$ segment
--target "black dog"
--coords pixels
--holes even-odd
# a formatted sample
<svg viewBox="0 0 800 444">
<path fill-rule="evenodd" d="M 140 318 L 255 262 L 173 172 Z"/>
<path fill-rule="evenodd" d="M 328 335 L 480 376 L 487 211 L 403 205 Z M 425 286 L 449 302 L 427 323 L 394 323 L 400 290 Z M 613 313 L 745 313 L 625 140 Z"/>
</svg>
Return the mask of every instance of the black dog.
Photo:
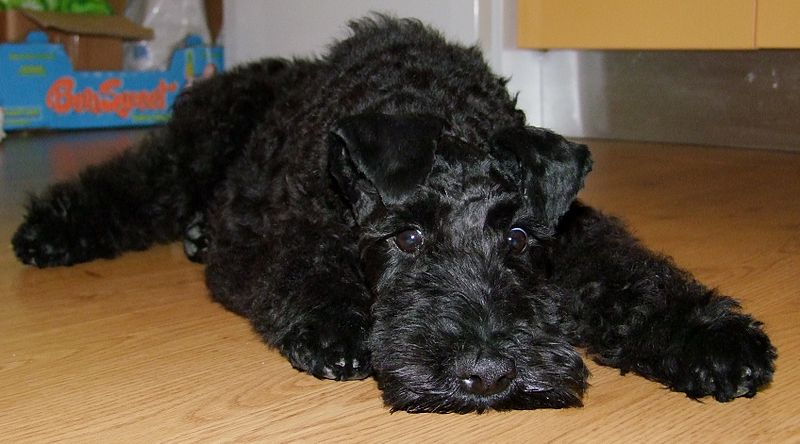
<svg viewBox="0 0 800 444">
<path fill-rule="evenodd" d="M 78 180 L 59 184 L 31 202 L 27 217 L 12 241 L 20 260 L 39 267 L 74 264 L 183 237 L 188 256 L 207 264 L 206 279 L 216 301 L 250 319 L 256 331 L 300 369 L 321 378 L 350 379 L 375 375 L 391 408 L 419 412 L 462 412 L 580 405 L 588 374 L 576 347 L 584 347 L 598 362 L 643 375 L 696 398 L 711 395 L 721 402 L 752 395 L 772 378 L 775 352 L 758 321 L 738 311 L 738 303 L 701 285 L 666 258 L 645 250 L 616 220 L 574 201 L 592 164 L 587 148 L 545 130 L 528 126 L 502 80 L 490 72 L 477 49 L 448 44 L 438 34 L 415 21 L 375 17 L 352 23 L 353 36 L 333 46 L 326 57 L 316 60 L 267 60 L 238 68 L 194 86 L 178 98 L 170 125 L 137 148 L 102 166 L 87 169 Z"/>
</svg>

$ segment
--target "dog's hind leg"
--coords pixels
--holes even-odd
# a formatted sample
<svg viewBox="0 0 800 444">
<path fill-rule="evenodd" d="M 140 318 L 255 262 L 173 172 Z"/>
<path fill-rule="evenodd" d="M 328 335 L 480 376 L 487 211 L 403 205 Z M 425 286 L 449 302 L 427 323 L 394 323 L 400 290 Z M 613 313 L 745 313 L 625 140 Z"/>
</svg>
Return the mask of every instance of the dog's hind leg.
<svg viewBox="0 0 800 444">
<path fill-rule="evenodd" d="M 584 346 L 599 362 L 619 368 L 624 372 L 633 371 L 695 398 L 711 395 L 719 401 L 728 401 L 741 396 L 750 397 L 772 379 L 776 354 L 759 321 L 740 311 L 737 302 L 703 286 L 687 272 L 678 268 L 670 259 L 647 250 L 627 232 L 620 222 L 597 211 L 576 203 L 562 219 L 558 243 L 554 256 L 554 278 L 572 294 L 564 303 L 564 311 L 573 322 L 574 340 L 577 345 Z"/>
<path fill-rule="evenodd" d="M 204 263 L 209 241 L 207 235 L 207 227 L 204 212 L 197 212 L 191 219 L 185 229 L 183 235 L 183 244 L 184 252 L 189 260 L 199 263 Z"/>
</svg>

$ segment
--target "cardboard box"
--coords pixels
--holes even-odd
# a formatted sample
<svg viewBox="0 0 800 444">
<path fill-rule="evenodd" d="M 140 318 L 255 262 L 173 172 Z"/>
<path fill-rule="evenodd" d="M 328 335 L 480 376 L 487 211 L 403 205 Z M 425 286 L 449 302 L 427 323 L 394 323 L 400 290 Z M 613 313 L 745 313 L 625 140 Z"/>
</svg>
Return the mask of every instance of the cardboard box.
<svg viewBox="0 0 800 444">
<path fill-rule="evenodd" d="M 6 42 L 22 42 L 31 31 L 40 30 L 46 32 L 51 43 L 61 44 L 72 61 L 73 68 L 77 70 L 120 70 L 123 62 L 122 44 L 124 40 L 148 40 L 154 37 L 151 29 L 140 26 L 121 16 L 101 16 L 16 9 L 0 12 L 0 37 Z"/>
<path fill-rule="evenodd" d="M 0 11 L 0 42 L 16 42 L 23 41 L 29 32 L 39 29 L 35 22 L 29 19 L 17 10 L 11 10 L 7 11 Z"/>
<path fill-rule="evenodd" d="M 221 47 L 193 46 L 176 50 L 167 71 L 130 72 L 126 71 L 76 71 L 62 44 L 48 43 L 46 35 L 40 32 L 31 32 L 24 43 L 0 43 L 0 106 L 5 114 L 4 129 L 11 130 L 42 128 L 62 129 L 143 126 L 164 123 L 169 119 L 172 103 L 182 89 L 223 69 L 223 51 Z"/>
</svg>

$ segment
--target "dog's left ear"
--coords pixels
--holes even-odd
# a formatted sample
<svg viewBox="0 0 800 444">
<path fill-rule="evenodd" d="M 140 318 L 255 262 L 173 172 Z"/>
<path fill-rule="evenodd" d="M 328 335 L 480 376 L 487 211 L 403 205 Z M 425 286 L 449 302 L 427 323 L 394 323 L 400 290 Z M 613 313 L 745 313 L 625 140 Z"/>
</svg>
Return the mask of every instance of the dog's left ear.
<svg viewBox="0 0 800 444">
<path fill-rule="evenodd" d="M 364 113 L 343 118 L 335 124 L 329 135 L 329 163 L 330 171 L 352 205 L 354 213 L 359 223 L 379 205 L 391 205 L 399 202 L 427 178 L 432 168 L 437 141 L 445 126 L 444 120 L 433 116 L 419 115 L 392 115 L 377 113 Z"/>
<path fill-rule="evenodd" d="M 541 214 L 548 227 L 554 227 L 576 197 L 578 192 L 583 186 L 585 176 L 591 171 L 592 159 L 587 146 L 571 142 L 556 133 L 536 127 L 519 127 L 502 130 L 493 136 L 491 144 L 493 155 L 505 163 L 507 168 L 516 169 L 516 176 L 528 197 Z"/>
</svg>

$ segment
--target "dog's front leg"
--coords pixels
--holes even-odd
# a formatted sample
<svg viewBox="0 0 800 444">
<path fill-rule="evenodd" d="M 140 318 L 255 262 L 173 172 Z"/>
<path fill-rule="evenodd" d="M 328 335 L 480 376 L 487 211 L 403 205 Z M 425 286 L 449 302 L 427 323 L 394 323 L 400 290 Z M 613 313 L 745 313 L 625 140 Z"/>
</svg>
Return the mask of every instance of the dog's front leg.
<svg viewBox="0 0 800 444">
<path fill-rule="evenodd" d="M 630 235 L 619 221 L 576 202 L 561 221 L 558 243 L 554 253 L 554 278 L 571 293 L 564 305 L 564 312 L 571 321 L 576 345 L 584 346 L 599 362 L 620 368 L 624 372 L 633 371 L 695 398 L 711 395 L 719 401 L 728 401 L 740 396 L 752 397 L 757 389 L 771 380 L 774 368 L 775 351 L 758 321 L 739 311 L 738 302 L 705 287 L 667 258 L 649 251 Z"/>
<path fill-rule="evenodd" d="M 231 224 L 219 224 L 207 255 L 207 281 L 214 297 L 228 308 L 246 316 L 263 339 L 287 357 L 294 367 L 320 378 L 341 380 L 365 378 L 371 374 L 370 356 L 366 346 L 366 340 L 371 324 L 370 308 L 371 296 L 360 275 L 355 244 L 345 226 L 325 226 L 305 220 L 292 220 L 270 227 L 268 234 L 254 235 L 228 231 Z"/>
</svg>

